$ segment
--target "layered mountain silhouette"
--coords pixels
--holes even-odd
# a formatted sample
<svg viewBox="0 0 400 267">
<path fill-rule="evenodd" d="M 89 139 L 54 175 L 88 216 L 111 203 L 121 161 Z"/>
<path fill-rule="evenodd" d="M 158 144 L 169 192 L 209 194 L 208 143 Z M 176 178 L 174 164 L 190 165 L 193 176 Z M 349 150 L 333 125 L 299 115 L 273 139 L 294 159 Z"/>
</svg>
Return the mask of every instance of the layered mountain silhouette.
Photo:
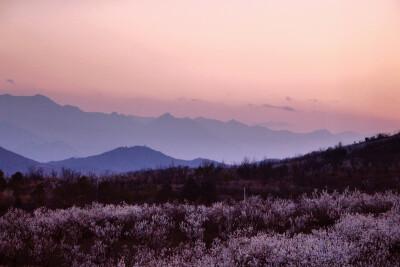
<svg viewBox="0 0 400 267">
<path fill-rule="evenodd" d="M 144 146 L 136 146 L 134 147 L 121 147 L 105 153 L 98 155 L 81 158 L 71 158 L 63 161 L 49 162 L 48 164 L 52 166 L 58 166 L 80 171 L 84 173 L 92 172 L 100 174 L 107 172 L 123 173 L 124 172 L 135 171 L 143 169 L 154 169 L 165 168 L 171 166 L 179 166 L 198 167 L 209 160 L 199 158 L 192 160 L 182 160 L 173 158 L 158 151 L 156 151 Z"/>
<path fill-rule="evenodd" d="M 137 146 L 133 147 L 121 147 L 98 155 L 80 158 L 72 158 L 60 161 L 54 161 L 46 163 L 40 163 L 22 156 L 0 147 L 0 170 L 8 174 L 12 174 L 18 171 L 26 173 L 30 170 L 44 169 L 42 170 L 48 173 L 52 170 L 60 171 L 63 168 L 65 168 L 80 172 L 84 174 L 91 173 L 99 174 L 112 173 L 123 173 L 131 171 L 135 171 L 145 169 L 158 169 L 173 166 L 178 166 L 197 167 L 207 162 L 211 162 L 210 160 L 198 158 L 193 160 L 182 160 L 171 157 L 147 147 L 143 146 Z"/>
<path fill-rule="evenodd" d="M 94 155 L 120 147 L 145 145 L 165 153 L 175 158 L 189 159 L 201 157 L 229 163 L 233 161 L 239 162 L 245 157 L 252 159 L 275 158 L 282 158 L 305 153 L 321 148 L 331 147 L 339 142 L 346 144 L 365 139 L 365 135 L 349 132 L 338 134 L 333 134 L 326 130 L 315 131 L 308 133 L 296 133 L 288 131 L 276 131 L 260 126 L 250 126 L 233 120 L 226 122 L 203 118 L 177 118 L 167 113 L 157 118 L 133 116 L 114 113 L 108 114 L 96 112 L 85 112 L 74 106 L 61 106 L 44 95 L 26 96 L 14 96 L 8 94 L 0 96 L 0 146 L 40 162 L 60 160 L 72 157 L 83 157 Z"/>
</svg>

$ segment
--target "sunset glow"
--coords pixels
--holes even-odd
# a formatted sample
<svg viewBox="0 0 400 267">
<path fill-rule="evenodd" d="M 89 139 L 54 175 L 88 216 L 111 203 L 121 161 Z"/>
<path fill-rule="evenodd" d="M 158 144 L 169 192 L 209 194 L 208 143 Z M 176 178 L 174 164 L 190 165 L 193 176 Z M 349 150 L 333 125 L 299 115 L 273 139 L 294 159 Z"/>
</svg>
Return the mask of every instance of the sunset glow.
<svg viewBox="0 0 400 267">
<path fill-rule="evenodd" d="M 399 130 L 400 125 L 400 3 L 396 0 L 377 1 L 369 0 L 321 0 L 219 1 L 88 1 L 68 1 L 2 0 L 0 4 L 0 92 L 21 95 L 45 94 L 61 104 L 76 105 L 87 111 L 115 112 L 145 116 L 158 116 L 168 111 L 178 117 L 195 117 L 200 116 L 225 120 L 235 119 L 250 124 L 258 124 L 277 129 L 286 129 L 303 132 L 324 128 L 336 132 L 349 130 L 367 133 Z"/>
</svg>

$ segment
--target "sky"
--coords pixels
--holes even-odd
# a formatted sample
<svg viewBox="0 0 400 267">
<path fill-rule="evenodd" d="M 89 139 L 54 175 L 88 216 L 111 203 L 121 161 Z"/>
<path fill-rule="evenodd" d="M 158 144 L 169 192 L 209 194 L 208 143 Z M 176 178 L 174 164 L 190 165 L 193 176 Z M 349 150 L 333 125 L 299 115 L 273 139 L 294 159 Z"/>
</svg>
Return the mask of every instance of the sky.
<svg viewBox="0 0 400 267">
<path fill-rule="evenodd" d="M 259 0 L 212 0 L 143 0 L 123 1 L 87 0 L 1 0 L 0 5 L 0 93 L 19 95 L 44 94 L 59 103 L 75 105 L 86 111 L 113 112 L 146 116 L 158 116 L 167 112 L 178 117 L 205 117 L 223 120 L 235 119 L 248 124 L 257 124 L 276 129 L 285 129 L 301 132 L 323 129 L 338 132 L 350 130 L 365 133 L 400 131 L 400 6 L 399 0 Z"/>
</svg>

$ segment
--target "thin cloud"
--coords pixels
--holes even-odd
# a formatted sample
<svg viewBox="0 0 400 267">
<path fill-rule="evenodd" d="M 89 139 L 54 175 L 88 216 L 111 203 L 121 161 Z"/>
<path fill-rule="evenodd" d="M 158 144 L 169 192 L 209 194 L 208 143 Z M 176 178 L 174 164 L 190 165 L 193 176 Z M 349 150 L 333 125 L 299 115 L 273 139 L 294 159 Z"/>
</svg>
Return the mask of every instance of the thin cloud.
<svg viewBox="0 0 400 267">
<path fill-rule="evenodd" d="M 314 102 L 314 103 L 319 101 L 316 99 L 309 99 L 310 102 Z"/>
<path fill-rule="evenodd" d="M 11 84 L 15 84 L 15 82 L 11 79 L 7 79 L 6 82 Z"/>
<path fill-rule="evenodd" d="M 276 106 L 268 104 L 264 104 L 262 107 L 275 109 L 279 109 L 292 112 L 296 111 L 296 109 L 292 108 L 294 107 L 286 106 Z"/>
<path fill-rule="evenodd" d="M 288 101 L 292 101 L 292 98 L 290 97 L 286 97 L 287 102 Z"/>
</svg>

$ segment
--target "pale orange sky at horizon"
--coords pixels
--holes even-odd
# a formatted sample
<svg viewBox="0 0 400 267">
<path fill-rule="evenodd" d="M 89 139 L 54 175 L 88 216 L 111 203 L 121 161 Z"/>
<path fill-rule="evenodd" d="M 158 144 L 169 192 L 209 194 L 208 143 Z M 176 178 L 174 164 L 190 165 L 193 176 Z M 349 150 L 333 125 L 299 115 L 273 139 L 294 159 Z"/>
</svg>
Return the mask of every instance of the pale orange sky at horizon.
<svg viewBox="0 0 400 267">
<path fill-rule="evenodd" d="M 173 0 L 120 1 L 2 0 L 0 6 L 0 92 L 20 95 L 45 94 L 61 104 L 77 105 L 84 110 L 155 116 L 168 112 L 179 117 L 194 117 L 201 116 L 224 120 L 235 119 L 251 124 L 262 124 L 275 129 L 287 129 L 302 132 L 325 128 L 335 132 L 350 130 L 367 133 L 400 130 L 400 18 L 400 2 L 393 0 L 378 1 L 366 0 L 305 0 L 291 1 L 287 0 L 249 1 L 227 0 L 213 1 Z"/>
</svg>

